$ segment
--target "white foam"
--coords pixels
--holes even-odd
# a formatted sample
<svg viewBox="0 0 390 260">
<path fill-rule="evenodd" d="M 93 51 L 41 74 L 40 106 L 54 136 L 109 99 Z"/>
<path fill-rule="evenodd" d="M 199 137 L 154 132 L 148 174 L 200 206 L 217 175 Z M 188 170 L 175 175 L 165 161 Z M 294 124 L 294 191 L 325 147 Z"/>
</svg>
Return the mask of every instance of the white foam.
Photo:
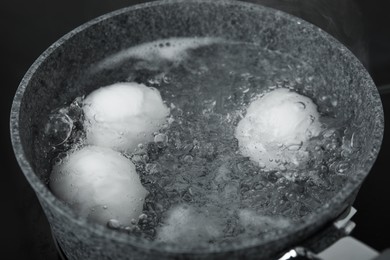
<svg viewBox="0 0 390 260">
<path fill-rule="evenodd" d="M 165 60 L 172 61 L 178 61 L 182 60 L 188 50 L 206 46 L 211 44 L 223 42 L 223 39 L 219 38 L 205 37 L 192 37 L 190 38 L 182 37 L 172 38 L 158 40 L 134 46 L 114 54 L 106 58 L 94 66 L 94 70 L 97 71 L 104 69 L 111 68 L 119 64 L 128 59 L 133 58 L 151 61 Z"/>
<path fill-rule="evenodd" d="M 268 93 L 252 102 L 248 107 L 246 115 L 239 123 L 235 131 L 235 135 L 238 140 L 241 153 L 260 165 L 269 169 L 278 169 L 286 165 L 290 166 L 297 166 L 301 163 L 306 161 L 308 154 L 306 150 L 307 142 L 310 138 L 319 134 L 321 130 L 321 125 L 319 121 L 319 114 L 316 106 L 311 99 L 284 88 L 279 88 Z"/>
<path fill-rule="evenodd" d="M 136 147 L 141 143 L 149 142 L 153 140 L 153 133 L 159 130 L 161 124 L 165 122 L 166 118 L 169 114 L 169 109 L 163 102 L 160 94 L 158 90 L 154 88 L 150 88 L 142 84 L 132 83 L 117 83 L 112 85 L 100 88 L 94 91 L 87 96 L 83 103 L 83 109 L 85 117 L 84 126 L 86 131 L 87 143 L 105 147 L 109 147 L 118 151 L 127 152 L 133 152 Z"/>
<path fill-rule="evenodd" d="M 118 221 L 121 225 L 130 225 L 132 218 L 137 219 L 142 212 L 143 205 L 147 192 L 142 185 L 134 165 L 119 153 L 107 148 L 92 146 L 88 146 L 79 150 L 71 152 L 67 158 L 61 163 L 54 165 L 50 179 L 50 187 L 52 191 L 57 197 L 65 202 L 79 214 L 82 216 L 106 225 L 109 220 L 114 219 Z"/>
<path fill-rule="evenodd" d="M 290 226 L 291 224 L 289 220 L 285 218 L 274 216 L 270 217 L 272 216 L 261 215 L 252 210 L 246 209 L 240 209 L 238 215 L 240 224 L 247 229 L 247 232 L 264 229 L 272 227 L 276 227 L 280 229 L 282 229 Z"/>
</svg>

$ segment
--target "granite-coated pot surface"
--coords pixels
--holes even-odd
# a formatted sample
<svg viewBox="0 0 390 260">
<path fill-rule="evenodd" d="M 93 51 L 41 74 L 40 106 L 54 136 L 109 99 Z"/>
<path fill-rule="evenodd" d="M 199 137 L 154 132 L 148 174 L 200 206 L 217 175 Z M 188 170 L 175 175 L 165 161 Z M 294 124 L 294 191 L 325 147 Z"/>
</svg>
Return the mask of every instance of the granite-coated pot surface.
<svg viewBox="0 0 390 260">
<path fill-rule="evenodd" d="M 336 217 L 352 202 L 353 198 L 374 162 L 381 144 L 383 129 L 383 113 L 378 93 L 370 77 L 358 60 L 343 46 L 326 33 L 314 26 L 282 12 L 256 5 L 231 1 L 159 1 L 122 9 L 98 18 L 74 30 L 62 38 L 41 55 L 26 74 L 19 87 L 15 97 L 11 113 L 11 131 L 15 154 L 23 171 L 38 197 L 48 218 L 54 233 L 69 259 L 148 259 L 191 258 L 204 259 L 211 258 L 222 259 L 242 257 L 253 258 L 267 258 L 297 243 L 312 234 L 322 226 Z M 327 203 L 297 225 L 292 227 L 285 233 L 271 233 L 263 237 L 231 244 L 227 246 L 215 245 L 204 251 L 190 252 L 181 252 L 173 247 L 169 248 L 145 243 L 132 237 L 109 230 L 104 227 L 80 218 L 60 201 L 55 198 L 44 183 L 45 165 L 44 157 L 36 148 L 37 137 L 41 124 L 47 117 L 49 112 L 59 104 L 68 103 L 77 96 L 88 93 L 93 89 L 83 88 L 78 82 L 93 64 L 107 56 L 130 46 L 163 38 L 194 36 L 210 36 L 255 43 L 270 49 L 284 52 L 307 62 L 326 77 L 326 83 L 313 89 L 312 96 L 320 96 L 327 93 L 336 93 L 340 116 L 351 118 L 355 128 L 355 140 L 362 147 L 355 156 L 356 162 L 351 169 L 351 180 Z"/>
</svg>

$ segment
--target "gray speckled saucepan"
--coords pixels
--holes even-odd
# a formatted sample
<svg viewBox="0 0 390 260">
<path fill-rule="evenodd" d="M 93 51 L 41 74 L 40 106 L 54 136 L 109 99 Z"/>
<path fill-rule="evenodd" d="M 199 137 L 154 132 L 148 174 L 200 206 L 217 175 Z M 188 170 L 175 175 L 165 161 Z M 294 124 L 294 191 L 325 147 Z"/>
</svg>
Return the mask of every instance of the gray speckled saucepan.
<svg viewBox="0 0 390 260">
<path fill-rule="evenodd" d="M 60 39 L 46 50 L 29 69 L 21 82 L 14 99 L 11 115 L 11 132 L 14 151 L 21 168 L 38 197 L 51 226 L 53 232 L 68 259 L 237 259 L 267 259 L 307 238 L 334 219 L 351 204 L 359 188 L 373 165 L 381 144 L 384 125 L 383 112 L 378 92 L 370 76 L 358 60 L 340 43 L 322 30 L 300 19 L 276 10 L 257 5 L 235 1 L 175 0 L 168 0 L 143 4 L 122 9 L 97 18 L 75 29 Z M 311 97 L 318 97 L 331 92 L 336 97 L 338 106 L 337 115 L 344 118 L 349 118 L 354 132 L 354 142 L 361 147 L 354 155 L 354 162 L 346 174 L 350 175 L 349 181 L 327 202 L 297 224 L 282 232 L 271 232 L 264 236 L 225 244 L 216 244 L 201 250 L 182 252 L 173 246 L 152 243 L 124 234 L 113 231 L 79 217 L 52 194 L 45 183 L 47 176 L 48 163 L 37 144 L 42 122 L 46 120 L 50 111 L 62 104 L 71 102 L 75 97 L 91 92 L 92 88 L 80 83 L 92 65 L 110 55 L 128 47 L 159 39 L 174 37 L 205 37 L 203 36 L 221 37 L 229 40 L 253 43 L 275 50 L 286 53 L 310 64 L 315 70 L 324 75 L 326 83 L 312 89 Z M 105 78 L 101 77 L 102 85 L 106 85 Z M 116 76 L 110 75 L 112 82 Z"/>
</svg>

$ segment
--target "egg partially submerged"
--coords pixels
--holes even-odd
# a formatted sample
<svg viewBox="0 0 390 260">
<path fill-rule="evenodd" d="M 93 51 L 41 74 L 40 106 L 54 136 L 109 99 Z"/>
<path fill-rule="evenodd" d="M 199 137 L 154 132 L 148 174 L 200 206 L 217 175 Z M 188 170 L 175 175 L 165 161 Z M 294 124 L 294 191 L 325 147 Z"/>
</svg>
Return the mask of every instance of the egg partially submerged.
<svg viewBox="0 0 390 260">
<path fill-rule="evenodd" d="M 167 218 L 160 228 L 157 231 L 157 235 L 156 240 L 161 242 L 178 243 L 189 245 L 194 248 L 201 243 L 213 241 L 222 235 L 222 229 L 221 225 L 216 218 L 203 213 L 198 212 L 193 208 L 188 205 L 180 205 L 171 209 Z"/>
<path fill-rule="evenodd" d="M 308 157 L 308 153 L 306 149 L 309 139 L 319 135 L 322 127 L 319 121 L 319 114 L 316 106 L 311 99 L 284 88 L 280 88 L 274 90 L 255 100 L 249 105 L 245 117 L 239 122 L 235 131 L 235 136 L 239 142 L 239 148 L 242 155 L 247 156 L 253 161 L 258 163 L 260 166 L 269 170 L 282 169 L 287 166 L 292 167 L 298 166 L 302 163 L 307 161 Z"/>
<path fill-rule="evenodd" d="M 148 192 L 143 187 L 134 165 L 127 159 L 119 153 L 107 148 L 92 146 L 88 146 L 72 152 L 61 162 L 53 166 L 49 184 L 52 191 L 58 198 L 62 200 L 75 210 L 79 215 L 106 225 L 110 220 L 114 219 L 122 225 L 130 225 L 132 219 L 137 219 L 142 212 L 144 200 Z"/>
<path fill-rule="evenodd" d="M 136 147 L 141 143 L 149 142 L 153 140 L 153 133 L 157 131 L 165 121 L 169 113 L 169 109 L 163 102 L 160 94 L 158 90 L 154 88 L 150 88 L 142 84 L 134 83 L 117 83 L 112 85 L 100 88 L 94 91 L 87 96 L 83 103 L 83 110 L 85 118 L 84 126 L 86 133 L 87 143 L 89 144 L 111 148 L 118 151 L 127 152 L 133 152 Z"/>
</svg>

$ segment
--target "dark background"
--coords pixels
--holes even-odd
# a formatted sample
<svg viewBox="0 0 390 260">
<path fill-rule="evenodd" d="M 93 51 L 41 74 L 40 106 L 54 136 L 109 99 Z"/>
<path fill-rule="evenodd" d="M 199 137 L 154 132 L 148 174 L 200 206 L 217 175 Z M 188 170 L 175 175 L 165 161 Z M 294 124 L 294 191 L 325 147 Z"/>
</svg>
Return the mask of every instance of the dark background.
<svg viewBox="0 0 390 260">
<path fill-rule="evenodd" d="M 20 81 L 31 64 L 46 48 L 63 35 L 86 21 L 113 10 L 144 1 L 104 0 L 55 1 L 51 0 L 9 0 L 0 2 L 0 19 L 1 81 L 0 88 L 1 134 L 0 171 L 2 176 L 0 181 L 1 249 L 0 254 L 8 259 L 56 259 L 56 251 L 49 231 L 49 227 L 32 190 L 25 179 L 16 162 L 12 150 L 9 134 L 9 113 L 13 96 Z M 390 83 L 390 26 L 388 1 L 310 0 L 303 1 L 293 0 L 267 1 L 253 0 L 264 4 L 279 7 L 284 10 L 299 15 L 329 31 L 349 47 L 362 61 L 379 87 Z M 390 246 L 390 169 L 387 156 L 390 152 L 390 134 L 387 127 L 381 152 L 373 169 L 363 185 L 354 206 L 359 210 L 354 218 L 357 226 L 352 234 L 367 244 L 380 251 Z M 383 94 L 382 99 L 386 116 L 390 115 L 390 94 Z M 315 5 L 308 8 L 305 4 Z M 341 33 L 337 28 L 342 28 Z"/>
</svg>

